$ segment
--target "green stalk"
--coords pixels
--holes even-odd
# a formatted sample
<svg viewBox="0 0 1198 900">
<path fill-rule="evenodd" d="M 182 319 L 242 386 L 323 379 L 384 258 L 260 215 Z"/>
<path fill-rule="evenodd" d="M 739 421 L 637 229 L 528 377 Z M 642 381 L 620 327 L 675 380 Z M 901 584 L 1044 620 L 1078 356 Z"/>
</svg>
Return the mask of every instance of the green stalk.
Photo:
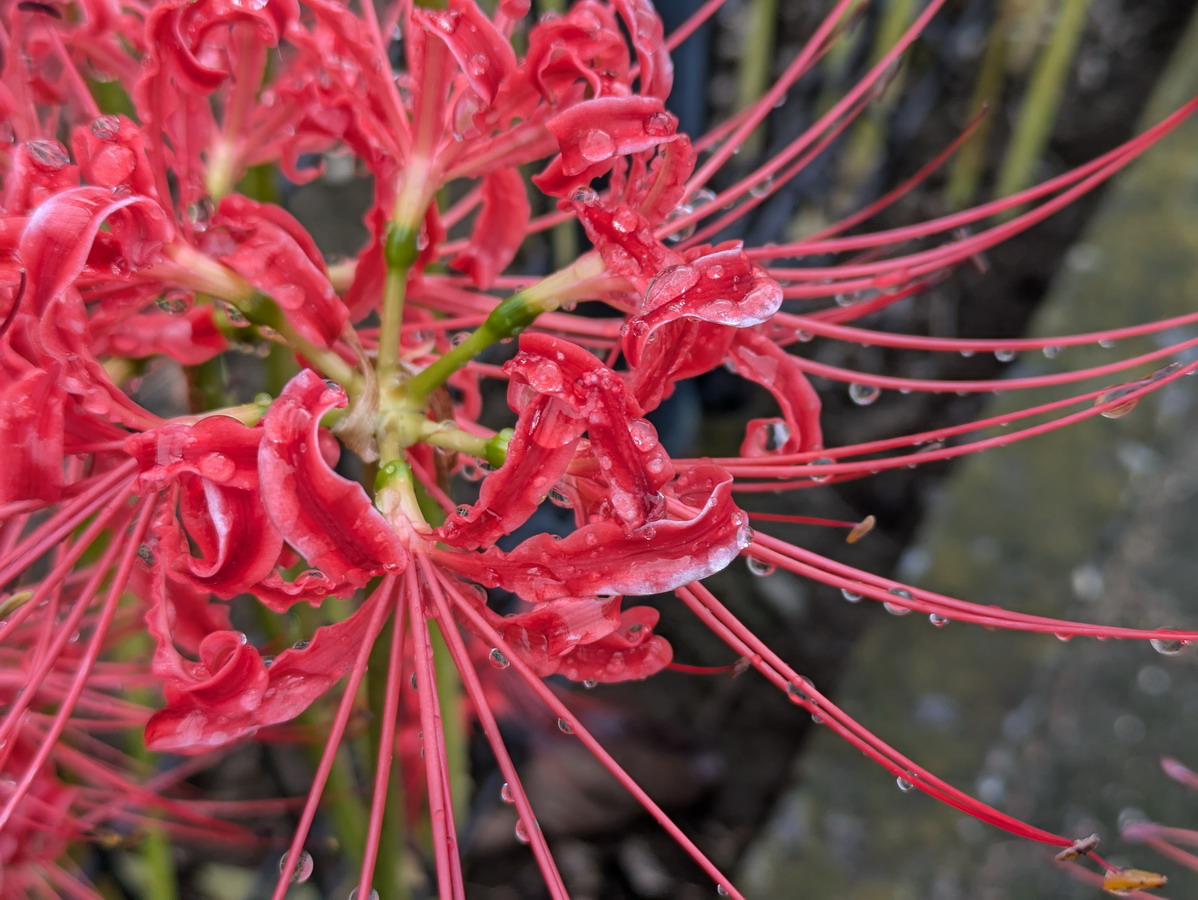
<svg viewBox="0 0 1198 900">
<path fill-rule="evenodd" d="M 1052 36 L 1037 60 L 1015 130 L 999 170 L 995 191 L 998 197 L 1008 196 L 1027 186 L 1033 177 L 1035 165 L 1042 155 L 1061 101 L 1069 68 L 1084 27 L 1090 0 L 1062 0 Z M 1015 214 L 1016 210 L 1007 210 L 1007 217 Z"/>
<path fill-rule="evenodd" d="M 989 29 L 977 79 L 970 103 L 970 110 L 979 110 L 988 102 L 998 101 L 1002 93 L 1010 38 L 1012 7 L 1009 2 L 999 10 Z M 962 209 L 972 203 L 982 178 L 987 138 L 992 126 L 992 119 L 988 116 L 980 123 L 975 131 L 959 149 L 951 165 L 946 190 L 947 202 L 952 209 Z"/>
<path fill-rule="evenodd" d="M 388 225 L 384 238 L 383 252 L 386 268 L 378 343 L 376 368 L 380 387 L 385 396 L 389 392 L 395 381 L 408 274 L 418 255 L 416 230 L 412 228 L 401 228 L 393 222 Z"/>
</svg>

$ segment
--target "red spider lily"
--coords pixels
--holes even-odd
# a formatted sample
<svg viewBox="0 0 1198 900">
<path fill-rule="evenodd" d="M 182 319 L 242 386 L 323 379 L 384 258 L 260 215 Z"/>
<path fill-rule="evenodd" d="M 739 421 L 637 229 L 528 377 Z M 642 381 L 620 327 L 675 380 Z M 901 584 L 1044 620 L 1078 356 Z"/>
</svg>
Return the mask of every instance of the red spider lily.
<svg viewBox="0 0 1198 900">
<path fill-rule="evenodd" d="M 793 670 L 701 583 L 742 555 L 908 611 L 1016 630 L 1188 643 L 1198 631 L 1121 628 L 1038 617 L 941 596 L 858 570 L 750 528 L 737 494 L 804 488 L 1008 443 L 1088 416 L 1125 414 L 1139 397 L 1195 370 L 1183 364 L 1002 417 L 1005 423 L 1051 414 L 1053 420 L 912 454 L 907 448 L 983 431 L 992 421 L 825 449 L 811 374 L 849 383 L 863 404 L 882 390 L 983 391 L 1069 384 L 1173 357 L 1195 340 L 1096 369 L 998 382 L 906 379 L 837 369 L 786 349 L 813 336 L 932 351 L 1004 351 L 1133 337 L 1197 318 L 1042 340 L 956 340 L 886 334 L 849 324 L 921 291 L 954 267 L 1046 217 L 1117 172 L 1192 112 L 1198 100 L 1093 162 L 1007 199 L 908 228 L 844 236 L 928 173 L 826 231 L 770 248 L 708 242 L 817 156 L 883 87 L 888 70 L 943 3 L 931 3 L 877 65 L 806 132 L 720 195 L 705 196 L 708 180 L 836 38 L 844 0 L 763 98 L 693 145 L 664 106 L 673 76 L 660 20 L 644 0 L 584 3 L 526 26 L 527 4 L 503 1 L 490 18 L 471 0 L 353 11 L 329 0 L 171 1 L 150 6 L 17 4 L 6 9 L 1 100 L 11 122 L 0 229 L 0 427 L 8 458 L 0 479 L 1 651 L 23 678 L 6 688 L 0 763 L 11 776 L 0 796 L 0 860 L 12 871 L 0 895 L 95 895 L 63 857 L 67 844 L 134 821 L 184 839 L 237 840 L 241 833 L 183 794 L 188 763 L 137 784 L 114 749 L 86 732 L 144 728 L 142 749 L 204 755 L 251 740 L 274 744 L 318 736 L 324 747 L 274 889 L 276 899 L 304 869 L 304 845 L 364 692 L 375 717 L 373 785 L 356 883 L 359 897 L 395 873 L 380 863 L 385 833 L 428 827 L 440 896 L 465 896 L 455 820 L 463 792 L 453 736 L 471 721 L 489 742 L 550 895 L 567 892 L 498 726 L 504 683 L 513 678 L 594 755 L 727 894 L 741 896 L 726 876 L 601 745 L 546 677 L 593 683 L 645 679 L 673 663 L 656 611 L 624 600 L 671 591 L 748 666 L 891 773 L 948 804 L 1022 837 L 1069 849 L 1076 842 L 1023 823 L 956 790 L 865 729 Z M 310 176 L 303 154 L 347 150 L 375 180 L 369 242 L 355 260 L 331 271 L 314 240 L 287 211 L 235 189 L 253 167 L 274 163 L 294 181 Z M 737 458 L 671 459 L 646 418 L 681 382 L 723 365 L 772 394 L 779 416 L 750 423 Z M 131 375 L 146 358 L 170 357 L 194 376 L 232 340 L 259 340 L 297 364 L 278 396 L 243 404 L 197 398 L 190 415 L 162 416 L 134 400 Z M 505 274 L 529 235 L 567 219 L 580 223 L 594 248 L 546 278 Z M 500 548 L 550 497 L 574 511 L 568 535 L 537 534 Z M 480 423 L 482 379 L 506 378 L 514 426 L 496 433 Z M 105 113 L 91 95 L 88 70 L 105 71 L 124 89 L 128 115 Z M 473 505 L 452 502 L 449 475 L 488 465 Z M 535 220 L 520 165 L 542 165 L 533 182 L 560 210 Z M 282 650 L 283 613 L 315 610 L 300 641 Z M 479 358 L 491 345 L 519 336 L 515 354 L 500 368 Z M 238 596 L 260 617 L 252 640 L 233 623 Z M 619 314 L 607 320 L 571 314 L 577 301 L 601 301 Z M 502 616 L 484 588 L 503 588 L 524 605 Z M 367 467 L 359 482 L 336 470 L 345 448 Z M 405 65 L 393 72 L 386 35 L 402 34 Z M 1014 209 L 1025 211 L 964 237 L 957 231 Z M 162 692 L 153 713 L 121 691 Z M 796 302 L 839 296 L 848 303 L 812 311 Z M 319 699 L 345 680 L 331 721 Z M 781 261 L 859 255 L 815 268 Z M 465 184 L 458 201 L 444 209 L 438 192 Z M 720 4 L 714 2 L 683 28 L 675 43 Z M 445 236 L 473 215 L 460 240 Z M 391 778 L 395 754 L 407 778 Z"/>
</svg>

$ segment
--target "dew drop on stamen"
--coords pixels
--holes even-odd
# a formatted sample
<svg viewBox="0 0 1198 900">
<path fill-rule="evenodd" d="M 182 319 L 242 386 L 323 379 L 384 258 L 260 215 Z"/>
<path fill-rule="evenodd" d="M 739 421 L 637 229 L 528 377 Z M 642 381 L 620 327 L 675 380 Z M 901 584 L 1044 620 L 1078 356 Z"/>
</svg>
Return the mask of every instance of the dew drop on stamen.
<svg viewBox="0 0 1198 900">
<path fill-rule="evenodd" d="M 769 176 L 751 187 L 749 191 L 749 195 L 754 198 L 761 198 L 766 196 L 772 192 L 774 185 L 774 180 L 772 176 Z"/>
<path fill-rule="evenodd" d="M 491 648 L 489 655 L 489 661 L 493 668 L 500 669 L 505 669 L 510 666 L 510 662 L 502 651 L 498 648 Z"/>
<path fill-rule="evenodd" d="M 909 614 L 913 611 L 906 606 L 899 604 L 884 602 L 883 606 L 886 611 L 892 615 L 897 616 L 904 616 Z M 913 599 L 912 594 L 907 590 L 900 588 L 890 588 L 887 593 L 906 600 Z"/>
<path fill-rule="evenodd" d="M 1042 354 L 1049 359 L 1054 359 L 1059 356 L 1062 348 L 1060 346 L 1052 345 L 1042 347 Z"/>
<path fill-rule="evenodd" d="M 1012 349 L 998 349 L 994 351 L 995 358 L 1000 362 L 1007 363 L 1013 361 L 1017 356 L 1017 352 Z"/>
<path fill-rule="evenodd" d="M 862 599 L 862 594 L 854 592 L 846 588 L 842 588 L 841 591 L 842 596 L 848 603 L 859 603 Z"/>
<path fill-rule="evenodd" d="M 855 405 L 864 406 L 870 405 L 877 401 L 881 394 L 881 389 L 875 385 L 871 385 L 858 383 L 853 383 L 848 386 L 848 391 L 850 398 Z"/>
<path fill-rule="evenodd" d="M 1149 642 L 1152 648 L 1159 654 L 1167 656 L 1179 655 L 1188 645 L 1186 641 L 1177 639 L 1163 639 L 1151 639 Z"/>
<path fill-rule="evenodd" d="M 799 682 L 792 682 L 788 684 L 787 689 L 788 697 L 792 703 L 800 704 L 811 701 L 811 696 L 807 689 L 811 684 L 810 680 L 802 677 Z"/>
<path fill-rule="evenodd" d="M 951 620 L 944 616 L 936 613 L 929 614 L 929 620 L 932 625 L 936 627 L 943 627 L 950 623 Z"/>
<path fill-rule="evenodd" d="M 914 788 L 914 784 L 905 777 L 900 776 L 896 778 L 896 783 L 900 791 L 906 793 L 912 791 Z"/>
<path fill-rule="evenodd" d="M 1110 419 L 1117 419 L 1125 416 L 1135 409 L 1140 399 L 1136 397 L 1099 412 L 1101 416 Z M 1095 398 L 1094 405 L 1097 406 L 1117 400 L 1121 397 L 1127 395 L 1140 386 L 1139 384 L 1116 387 L 1104 392 Z"/>
<path fill-rule="evenodd" d="M 294 884 L 300 884 L 306 882 L 311 877 L 314 867 L 314 862 L 310 853 L 302 849 L 290 880 Z M 280 872 L 285 871 L 288 865 L 288 854 L 283 854 L 279 863 Z"/>
<path fill-rule="evenodd" d="M 724 897 L 730 896 L 728 891 L 723 884 L 717 884 L 716 889 L 717 895 Z"/>
<path fill-rule="evenodd" d="M 1114 339 L 1105 338 L 1099 340 L 1097 343 L 1098 347 L 1105 349 L 1111 349 L 1115 347 L 1116 343 Z"/>
<path fill-rule="evenodd" d="M 776 570 L 775 566 L 750 556 L 746 558 L 746 566 L 751 574 L 760 577 L 764 577 L 773 574 Z"/>
<path fill-rule="evenodd" d="M 366 900 L 380 900 L 380 896 L 377 890 L 372 887 Z M 353 888 L 348 896 L 348 900 L 358 900 L 359 896 L 358 888 Z"/>
<path fill-rule="evenodd" d="M 528 830 L 523 819 L 519 819 L 515 825 L 514 834 L 517 841 L 523 844 L 528 844 L 530 841 Z"/>
<path fill-rule="evenodd" d="M 569 722 L 562 718 L 558 718 L 557 723 L 558 730 L 565 734 L 569 735 L 575 733 Z"/>
<path fill-rule="evenodd" d="M 513 804 L 515 799 L 514 793 L 509 783 L 505 782 L 502 786 L 500 792 L 500 798 L 504 803 Z"/>
<path fill-rule="evenodd" d="M 835 465 L 835 460 L 826 457 L 822 457 L 811 461 L 810 465 L 815 466 Z M 825 483 L 831 478 L 831 474 L 818 474 L 810 476 L 812 481 L 818 483 Z"/>
</svg>

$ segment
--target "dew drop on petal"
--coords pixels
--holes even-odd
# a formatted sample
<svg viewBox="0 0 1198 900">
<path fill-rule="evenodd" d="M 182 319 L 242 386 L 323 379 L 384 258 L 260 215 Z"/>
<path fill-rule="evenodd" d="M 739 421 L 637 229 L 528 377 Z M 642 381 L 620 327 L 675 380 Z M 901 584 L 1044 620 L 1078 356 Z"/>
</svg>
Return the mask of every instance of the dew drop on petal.
<svg viewBox="0 0 1198 900">
<path fill-rule="evenodd" d="M 621 207 L 613 214 L 612 221 L 613 227 L 618 231 L 625 234 L 635 231 L 640 223 L 640 220 L 635 211 L 627 207 Z"/>
<path fill-rule="evenodd" d="M 155 559 L 154 554 L 148 545 L 143 544 L 138 547 L 137 553 L 139 560 L 148 567 L 153 566 Z"/>
<path fill-rule="evenodd" d="M 292 649 L 298 651 L 306 649 L 310 643 L 308 640 L 299 640 L 292 645 Z"/>
<path fill-rule="evenodd" d="M 498 648 L 491 648 L 489 655 L 489 660 L 491 665 L 497 669 L 505 669 L 510 666 L 510 662 L 502 651 Z"/>
<path fill-rule="evenodd" d="M 579 141 L 579 151 L 583 158 L 592 163 L 598 163 L 609 159 L 616 153 L 616 144 L 610 134 L 603 130 L 598 128 L 589 130 L 583 134 Z"/>
<path fill-rule="evenodd" d="M 290 880 L 293 884 L 299 884 L 308 881 L 313 872 L 314 862 L 310 853 L 302 849 Z M 285 871 L 288 865 L 288 854 L 283 854 L 279 863 L 280 872 Z"/>
<path fill-rule="evenodd" d="M 582 682 L 582 686 L 587 690 L 591 690 L 597 687 L 599 682 L 595 680 L 591 679 L 587 679 Z"/>
<path fill-rule="evenodd" d="M 663 112 L 655 112 L 646 116 L 643 123 L 644 131 L 651 136 L 666 136 L 673 132 L 673 123 L 671 117 L 667 114 Z"/>
<path fill-rule="evenodd" d="M 851 383 L 848 388 L 849 396 L 853 403 L 860 406 L 867 406 L 872 404 L 877 401 L 881 394 L 881 389 L 875 385 L 871 385 L 858 383 Z"/>
<path fill-rule="evenodd" d="M 181 315 L 185 313 L 192 307 L 193 295 L 189 292 L 178 290 L 165 291 L 158 299 L 157 306 L 163 311 L 171 315 Z"/>
<path fill-rule="evenodd" d="M 746 557 L 746 564 L 750 573 L 756 576 L 763 577 L 773 574 L 776 570 L 775 566 L 752 557 Z"/>
<path fill-rule="evenodd" d="M 905 777 L 900 776 L 896 778 L 896 783 L 900 791 L 906 793 L 912 791 L 914 788 L 914 784 Z"/>
</svg>

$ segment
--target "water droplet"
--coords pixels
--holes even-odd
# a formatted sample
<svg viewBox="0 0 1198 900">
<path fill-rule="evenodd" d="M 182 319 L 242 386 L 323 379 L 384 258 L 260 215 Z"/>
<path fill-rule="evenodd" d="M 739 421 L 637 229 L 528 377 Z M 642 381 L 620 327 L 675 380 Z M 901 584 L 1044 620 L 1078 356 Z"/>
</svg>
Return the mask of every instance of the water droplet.
<svg viewBox="0 0 1198 900">
<path fill-rule="evenodd" d="M 800 704 L 811 701 L 811 696 L 807 689 L 813 686 L 809 679 L 801 678 L 799 682 L 792 682 L 787 685 L 787 693 L 791 702 Z"/>
<path fill-rule="evenodd" d="M 1098 346 L 1103 349 L 1113 349 L 1116 343 L 1113 339 L 1106 338 L 1104 339 L 1100 339 L 1097 343 Z"/>
<path fill-rule="evenodd" d="M 120 118 L 115 115 L 104 115 L 95 119 L 92 124 L 91 128 L 93 135 L 102 140 L 109 141 L 115 139 L 119 134 L 121 125 Z"/>
<path fill-rule="evenodd" d="M 492 666 L 497 669 L 505 669 L 510 666 L 510 662 L 502 651 L 498 648 L 492 648 L 489 653 L 489 660 Z"/>
<path fill-rule="evenodd" d="M 776 570 L 775 566 L 752 557 L 746 557 L 746 565 L 750 573 L 756 576 L 763 577 L 773 574 Z"/>
<path fill-rule="evenodd" d="M 900 791 L 905 793 L 914 790 L 914 783 L 903 776 L 896 777 L 896 783 Z"/>
<path fill-rule="evenodd" d="M 24 144 L 31 159 L 44 169 L 51 170 L 60 170 L 69 164 L 70 159 L 64 147 L 58 141 L 37 139 L 28 141 Z"/>
<path fill-rule="evenodd" d="M 865 406 L 870 405 L 877 401 L 881 394 L 881 389 L 874 385 L 855 383 L 849 385 L 848 391 L 851 401 L 860 406 Z"/>
<path fill-rule="evenodd" d="M 762 198 L 773 192 L 774 182 L 773 176 L 769 176 L 751 187 L 749 191 L 750 196 L 756 198 Z"/>
<path fill-rule="evenodd" d="M 565 509 L 569 509 L 573 508 L 573 504 L 569 496 L 557 489 L 551 489 L 548 493 L 548 498 L 553 505 Z"/>
<path fill-rule="evenodd" d="M 1096 406 L 1115 401 L 1142 386 L 1141 381 L 1133 384 L 1120 386 L 1106 391 L 1095 398 L 1094 404 Z M 1100 412 L 1100 416 L 1111 419 L 1117 419 L 1125 416 L 1135 409 L 1139 401 L 1137 396 Z"/>
<path fill-rule="evenodd" d="M 310 853 L 305 850 L 301 850 L 290 880 L 294 885 L 306 882 L 311 877 L 314 867 L 314 862 Z M 288 866 L 288 854 L 283 854 L 279 863 L 279 871 L 284 872 Z"/>
<path fill-rule="evenodd" d="M 591 690 L 597 687 L 599 683 L 598 681 L 591 679 L 587 679 L 582 682 L 582 686 L 587 690 Z"/>
<path fill-rule="evenodd" d="M 1151 639 L 1149 643 L 1156 652 L 1162 655 L 1171 656 L 1179 654 L 1188 646 L 1188 642 L 1178 639 L 1160 638 L 1162 639 Z"/>
<path fill-rule="evenodd" d="M 262 657 L 262 662 L 264 667 L 268 668 L 273 665 L 276 657 L 270 655 Z"/>
<path fill-rule="evenodd" d="M 516 824 L 514 831 L 514 834 L 517 841 L 523 844 L 529 843 L 530 839 L 527 827 L 526 827 L 523 819 L 519 819 Z"/>
<path fill-rule="evenodd" d="M 842 588 L 841 593 L 843 597 L 847 602 L 854 603 L 859 603 L 862 599 L 862 594 L 854 592 L 846 588 Z"/>
<path fill-rule="evenodd" d="M 586 160 L 593 163 L 598 163 L 609 159 L 615 154 L 617 146 L 611 135 L 601 129 L 589 129 L 579 140 L 579 153 Z"/>
<path fill-rule="evenodd" d="M 371 887 L 367 900 L 380 900 L 380 896 L 377 890 Z M 358 888 L 353 888 L 348 896 L 348 900 L 358 900 L 359 896 Z"/>
<path fill-rule="evenodd" d="M 514 793 L 509 783 L 505 782 L 502 786 L 500 792 L 500 798 L 504 803 L 513 804 L 515 799 Z"/>
<path fill-rule="evenodd" d="M 996 349 L 993 354 L 997 360 L 1005 363 L 1013 361 L 1017 356 L 1017 352 L 1012 349 Z"/>
<path fill-rule="evenodd" d="M 171 315 L 182 315 L 190 309 L 193 301 L 193 295 L 188 292 L 179 290 L 172 290 L 163 293 L 158 299 L 157 304 L 159 308 Z"/>
<path fill-rule="evenodd" d="M 904 616 L 909 614 L 912 610 L 904 605 L 884 602 L 883 607 L 889 613 L 896 616 Z M 913 599 L 912 594 L 904 588 L 890 588 L 887 593 L 906 600 Z"/>
<path fill-rule="evenodd" d="M 645 132 L 651 136 L 665 136 L 673 133 L 674 125 L 672 118 L 667 114 L 663 112 L 654 112 L 645 117 L 643 124 Z"/>
<path fill-rule="evenodd" d="M 244 327 L 248 325 L 249 321 L 242 311 L 232 304 L 224 304 L 224 313 L 230 324 L 236 327 Z"/>
<path fill-rule="evenodd" d="M 1049 359 L 1054 359 L 1058 357 L 1062 348 L 1059 346 L 1052 345 L 1043 347 L 1042 352 L 1045 357 Z"/>
<path fill-rule="evenodd" d="M 292 649 L 299 651 L 306 649 L 310 645 L 310 641 L 306 640 L 299 640 L 292 645 Z"/>
<path fill-rule="evenodd" d="M 155 559 L 154 553 L 153 552 L 148 545 L 143 544 L 138 547 L 137 553 L 139 560 L 148 567 L 153 566 Z"/>
<path fill-rule="evenodd" d="M 950 623 L 951 620 L 946 617 L 936 613 L 929 614 L 929 620 L 932 625 L 936 627 L 943 627 Z"/>
<path fill-rule="evenodd" d="M 621 207 L 613 214 L 612 221 L 612 225 L 618 232 L 626 234 L 630 233 L 636 230 L 640 223 L 640 219 L 636 212 L 628 207 Z"/>
<path fill-rule="evenodd" d="M 674 231 L 666 237 L 667 241 L 674 242 L 679 242 L 690 238 L 695 232 L 695 224 L 693 222 Z M 676 206 L 666 217 L 666 222 L 669 223 L 690 215 L 694 210 L 692 206 L 683 203 Z"/>
<path fill-rule="evenodd" d="M 565 734 L 572 734 L 575 732 L 569 722 L 562 718 L 558 718 L 557 722 L 557 726 L 560 731 Z"/>
<path fill-rule="evenodd" d="M 716 889 L 717 895 L 725 897 L 729 896 L 729 892 L 725 886 L 721 884 L 717 884 Z"/>
<path fill-rule="evenodd" d="M 835 460 L 827 457 L 822 457 L 811 461 L 810 465 L 817 466 L 831 465 L 835 464 Z M 825 483 L 832 477 L 831 474 L 816 474 L 811 476 L 812 481 L 818 483 Z"/>
</svg>

